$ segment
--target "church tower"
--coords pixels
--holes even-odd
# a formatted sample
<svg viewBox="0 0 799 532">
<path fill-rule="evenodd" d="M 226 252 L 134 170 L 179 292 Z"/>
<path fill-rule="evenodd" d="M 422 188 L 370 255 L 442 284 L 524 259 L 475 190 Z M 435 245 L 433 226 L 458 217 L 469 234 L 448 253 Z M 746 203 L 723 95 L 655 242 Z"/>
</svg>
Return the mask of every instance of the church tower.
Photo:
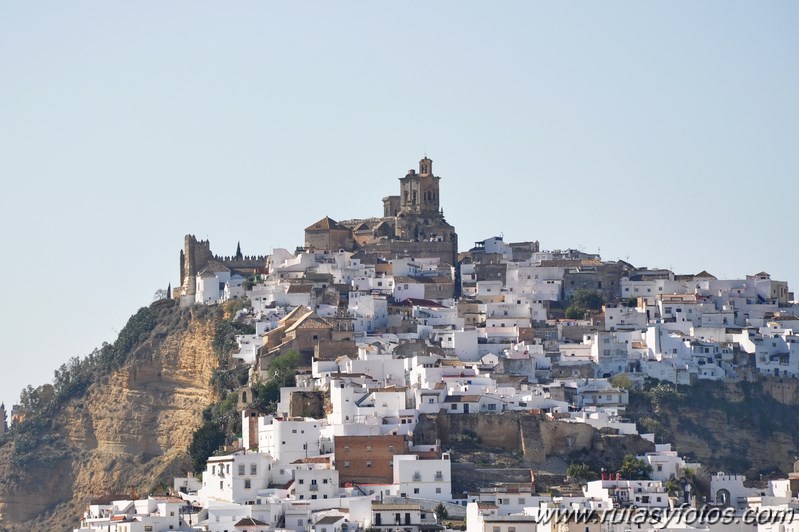
<svg viewBox="0 0 799 532">
<path fill-rule="evenodd" d="M 425 156 L 419 163 L 419 169 L 418 174 L 414 169 L 409 170 L 405 177 L 400 178 L 400 210 L 418 214 L 437 214 L 440 208 L 439 199 L 439 184 L 440 178 L 434 175 L 432 169 L 432 160 Z"/>
</svg>

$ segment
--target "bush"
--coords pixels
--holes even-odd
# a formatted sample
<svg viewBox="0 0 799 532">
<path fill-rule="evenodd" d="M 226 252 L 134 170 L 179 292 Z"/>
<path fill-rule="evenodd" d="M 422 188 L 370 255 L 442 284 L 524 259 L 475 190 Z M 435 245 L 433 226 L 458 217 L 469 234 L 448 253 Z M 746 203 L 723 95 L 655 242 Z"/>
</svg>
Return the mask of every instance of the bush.
<svg viewBox="0 0 799 532">
<path fill-rule="evenodd" d="M 566 471 L 567 476 L 571 477 L 577 480 L 584 481 L 590 481 L 599 478 L 597 473 L 590 469 L 589 465 L 582 463 L 571 463 L 568 467 Z"/>
<path fill-rule="evenodd" d="M 645 480 L 651 478 L 652 467 L 644 461 L 637 458 L 631 454 L 624 455 L 622 466 L 619 470 L 621 473 L 623 478 L 627 480 Z"/>
<path fill-rule="evenodd" d="M 211 422 L 205 422 L 193 435 L 191 443 L 188 450 L 194 472 L 199 474 L 204 470 L 208 459 L 225 441 L 225 433 L 219 426 Z"/>
<path fill-rule="evenodd" d="M 437 518 L 439 522 L 440 522 L 449 517 L 448 511 L 447 510 L 443 503 L 439 502 L 435 507 L 433 511 Z"/>
</svg>

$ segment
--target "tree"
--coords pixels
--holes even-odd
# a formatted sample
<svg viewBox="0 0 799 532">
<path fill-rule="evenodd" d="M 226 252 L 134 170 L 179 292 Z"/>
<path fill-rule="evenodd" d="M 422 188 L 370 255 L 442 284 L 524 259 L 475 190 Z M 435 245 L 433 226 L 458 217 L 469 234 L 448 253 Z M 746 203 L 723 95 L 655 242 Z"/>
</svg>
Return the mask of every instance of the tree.
<svg viewBox="0 0 799 532">
<path fill-rule="evenodd" d="M 194 432 L 191 443 L 189 447 L 189 453 L 191 460 L 193 469 L 195 473 L 201 473 L 205 468 L 208 458 L 225 442 L 225 433 L 219 426 L 213 423 L 207 422 Z"/>
<path fill-rule="evenodd" d="M 586 289 L 578 289 L 573 295 L 571 299 L 571 304 L 590 310 L 600 310 L 604 302 L 602 296 L 598 293 L 594 291 Z"/>
<path fill-rule="evenodd" d="M 298 351 L 294 350 L 290 350 L 283 354 L 279 355 L 272 359 L 268 366 L 268 370 L 269 380 L 278 383 L 280 387 L 295 386 L 295 378 L 296 368 L 300 366 L 302 359 Z"/>
<path fill-rule="evenodd" d="M 20 403 L 23 411 L 29 414 L 41 414 L 51 403 L 55 396 L 55 390 L 53 386 L 49 384 L 44 384 L 34 389 L 30 384 L 20 393 Z"/>
<path fill-rule="evenodd" d="M 643 480 L 651 478 L 652 466 L 644 461 L 637 458 L 633 454 L 628 454 L 624 456 L 622 465 L 620 469 L 623 478 L 629 480 Z"/>
<path fill-rule="evenodd" d="M 565 317 L 569 319 L 585 319 L 586 309 L 575 305 L 570 305 L 565 311 Z"/>
<path fill-rule="evenodd" d="M 571 297 L 570 303 L 565 312 L 565 317 L 572 319 L 579 319 L 584 318 L 587 311 L 591 311 L 600 310 L 604 302 L 601 295 L 594 291 L 586 289 L 578 289 Z"/>
<path fill-rule="evenodd" d="M 280 386 L 272 380 L 265 383 L 258 383 L 252 387 L 253 397 L 251 407 L 261 413 L 274 413 L 276 404 L 280 398 Z"/>
<path fill-rule="evenodd" d="M 571 463 L 566 470 L 566 475 L 580 481 L 590 481 L 599 478 L 596 472 L 592 471 L 588 465 L 583 463 Z"/>
<path fill-rule="evenodd" d="M 623 389 L 629 391 L 633 389 L 634 387 L 633 383 L 629 377 L 626 373 L 621 373 L 613 376 L 610 380 L 611 384 L 615 387 Z"/>
<path fill-rule="evenodd" d="M 448 512 L 446 508 L 440 501 L 434 508 L 434 512 L 439 522 L 443 521 L 443 520 L 448 518 Z"/>
</svg>

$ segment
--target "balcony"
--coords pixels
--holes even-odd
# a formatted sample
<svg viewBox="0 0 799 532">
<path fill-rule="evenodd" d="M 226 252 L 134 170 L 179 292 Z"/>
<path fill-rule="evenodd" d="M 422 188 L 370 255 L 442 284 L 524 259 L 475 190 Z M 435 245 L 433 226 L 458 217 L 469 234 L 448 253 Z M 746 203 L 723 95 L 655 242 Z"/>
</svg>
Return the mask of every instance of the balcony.
<svg viewBox="0 0 799 532">
<path fill-rule="evenodd" d="M 421 474 L 417 472 L 416 471 L 413 475 L 412 480 L 415 481 L 421 481 Z"/>
<path fill-rule="evenodd" d="M 318 491 L 319 487 L 318 488 L 318 484 L 313 483 L 309 485 L 309 490 L 312 491 Z"/>
</svg>

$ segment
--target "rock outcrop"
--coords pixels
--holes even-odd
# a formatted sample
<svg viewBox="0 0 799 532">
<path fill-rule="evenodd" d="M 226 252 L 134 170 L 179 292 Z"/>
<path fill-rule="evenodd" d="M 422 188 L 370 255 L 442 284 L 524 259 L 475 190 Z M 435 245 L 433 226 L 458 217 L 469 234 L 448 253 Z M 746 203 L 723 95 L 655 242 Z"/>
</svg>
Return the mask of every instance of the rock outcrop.
<svg viewBox="0 0 799 532">
<path fill-rule="evenodd" d="M 0 530 L 71 530 L 92 498 L 114 494 L 145 494 L 161 483 L 171 484 L 171 478 L 186 469 L 187 451 L 194 431 L 201 423 L 203 409 L 216 400 L 210 381 L 218 362 L 213 346 L 218 319 L 214 314 L 203 310 L 172 308 L 161 312 L 158 325 L 145 337 L 140 339 L 123 366 L 91 383 L 84 394 L 59 406 L 47 422 L 49 439 L 35 451 L 34 458 L 21 463 L 15 459 L 15 444 L 13 440 L 0 448 Z"/>
<path fill-rule="evenodd" d="M 723 471 L 748 474 L 753 477 L 774 472 L 787 473 L 791 471 L 799 441 L 799 426 L 796 422 L 799 382 L 794 380 L 753 376 L 751 381 L 729 382 L 701 382 L 693 386 L 679 387 L 680 395 L 655 404 L 645 393 L 635 392 L 626 413 L 637 422 L 640 430 L 655 432 L 659 440 L 670 442 L 679 453 L 699 462 L 709 471 Z"/>
</svg>

